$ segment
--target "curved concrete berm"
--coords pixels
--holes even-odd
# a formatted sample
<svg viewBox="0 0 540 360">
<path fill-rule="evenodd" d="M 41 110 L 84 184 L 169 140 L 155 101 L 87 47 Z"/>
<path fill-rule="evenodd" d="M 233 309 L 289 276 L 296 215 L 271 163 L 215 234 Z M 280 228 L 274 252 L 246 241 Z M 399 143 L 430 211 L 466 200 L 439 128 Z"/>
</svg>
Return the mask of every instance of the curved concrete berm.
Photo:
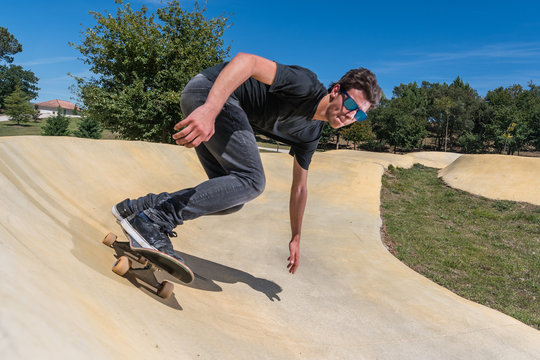
<svg viewBox="0 0 540 360">
<path fill-rule="evenodd" d="M 115 252 L 100 243 L 107 231 L 121 232 L 109 210 L 114 202 L 151 192 L 172 191 L 201 182 L 205 177 L 193 150 L 175 146 L 135 142 L 86 140 L 71 138 L 20 137 L 0 139 L 0 358 L 5 359 L 48 358 L 119 359 L 399 359 L 538 359 L 540 352 L 540 332 L 498 312 L 463 299 L 415 273 L 390 255 L 380 241 L 379 199 L 382 173 L 386 164 L 409 166 L 421 157 L 341 151 L 316 154 L 310 172 L 310 193 L 304 224 L 301 265 L 294 277 L 285 270 L 289 239 L 288 204 L 292 160 L 287 154 L 262 154 L 268 181 L 265 193 L 236 214 L 203 218 L 184 224 L 173 242 L 198 276 L 190 287 L 177 283 L 172 297 L 165 301 L 153 295 L 132 274 L 122 278 L 111 272 Z M 426 161 L 449 163 L 453 159 L 435 154 L 433 159 L 423 154 Z"/>
<path fill-rule="evenodd" d="M 439 176 L 450 186 L 492 199 L 508 200 L 526 202 L 540 206 L 540 158 L 497 155 L 463 155 L 456 161 L 439 172 Z"/>
</svg>

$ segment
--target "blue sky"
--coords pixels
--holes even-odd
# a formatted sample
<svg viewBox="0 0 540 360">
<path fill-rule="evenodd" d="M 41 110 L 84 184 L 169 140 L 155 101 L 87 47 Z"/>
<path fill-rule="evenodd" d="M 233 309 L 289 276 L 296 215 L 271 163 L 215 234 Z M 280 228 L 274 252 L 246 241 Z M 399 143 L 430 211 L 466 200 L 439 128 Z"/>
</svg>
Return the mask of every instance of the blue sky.
<svg viewBox="0 0 540 360">
<path fill-rule="evenodd" d="M 526 86 L 530 80 L 540 85 L 540 4 L 537 0 L 491 1 L 382 1 L 277 0 L 269 1 L 243 0 L 207 0 L 207 16 L 230 15 L 232 26 L 224 36 L 226 45 L 231 45 L 231 55 L 240 52 L 254 53 L 282 63 L 302 65 L 314 71 L 325 85 L 337 80 L 351 68 L 366 67 L 375 72 L 386 95 L 391 98 L 393 88 L 401 83 L 429 81 L 451 83 L 458 75 L 484 96 L 489 90 L 518 83 Z M 94 24 L 90 11 L 115 13 L 116 5 L 113 0 L 59 0 L 43 1 L 7 0 L 1 4 L 0 26 L 7 27 L 23 46 L 23 52 L 16 55 L 14 63 L 34 72 L 39 79 L 40 92 L 36 102 L 54 99 L 73 100 L 69 87 L 73 82 L 67 72 L 80 76 L 89 76 L 88 66 L 78 59 L 79 53 L 69 46 L 68 42 L 81 43 L 81 30 Z M 144 4 L 151 10 L 161 6 L 159 0 L 132 0 L 131 5 L 137 9 Z M 181 1 L 183 8 L 192 9 L 193 1 Z"/>
</svg>

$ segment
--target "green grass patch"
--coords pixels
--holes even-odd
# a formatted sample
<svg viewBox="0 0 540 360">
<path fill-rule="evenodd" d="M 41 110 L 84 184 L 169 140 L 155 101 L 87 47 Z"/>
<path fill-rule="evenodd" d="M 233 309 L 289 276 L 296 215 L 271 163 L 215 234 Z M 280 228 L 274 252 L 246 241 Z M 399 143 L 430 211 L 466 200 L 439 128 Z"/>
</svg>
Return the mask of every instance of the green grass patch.
<svg viewBox="0 0 540 360">
<path fill-rule="evenodd" d="M 42 133 L 42 127 L 46 120 L 41 118 L 38 122 L 31 121 L 26 123 L 21 123 L 19 127 L 15 121 L 4 121 L 0 122 L 0 136 L 40 136 Z M 265 138 L 258 137 L 258 146 L 270 149 L 277 149 L 275 150 L 260 150 L 260 152 L 277 152 L 277 150 L 290 150 L 290 146 Z M 69 129 L 72 135 L 77 129 L 81 118 L 70 118 L 70 122 Z M 108 130 L 104 130 L 102 139 L 119 139 L 121 138 Z"/>
<path fill-rule="evenodd" d="M 448 187 L 438 178 L 436 169 L 416 165 L 410 169 L 390 169 L 383 177 L 383 186 L 381 196 L 381 211 L 384 224 L 383 238 L 387 246 L 395 256 L 414 270 L 463 297 L 505 313 L 539 330 L 540 327 L 540 207 L 524 203 L 491 200 Z"/>
<path fill-rule="evenodd" d="M 40 122 L 36 123 L 32 121 L 27 123 L 21 123 L 19 127 L 16 121 L 2 121 L 0 124 L 0 136 L 13 136 L 36 135 L 41 135 L 41 127 Z"/>
<path fill-rule="evenodd" d="M 37 122 L 31 121 L 18 125 L 16 121 L 0 121 L 0 136 L 37 136 L 41 135 L 42 131 L 42 127 L 47 119 L 41 119 Z M 69 129 L 73 137 L 73 132 L 77 130 L 80 118 L 70 118 L 70 122 Z M 120 138 L 110 131 L 104 130 L 102 134 L 102 139 L 117 139 Z"/>
</svg>

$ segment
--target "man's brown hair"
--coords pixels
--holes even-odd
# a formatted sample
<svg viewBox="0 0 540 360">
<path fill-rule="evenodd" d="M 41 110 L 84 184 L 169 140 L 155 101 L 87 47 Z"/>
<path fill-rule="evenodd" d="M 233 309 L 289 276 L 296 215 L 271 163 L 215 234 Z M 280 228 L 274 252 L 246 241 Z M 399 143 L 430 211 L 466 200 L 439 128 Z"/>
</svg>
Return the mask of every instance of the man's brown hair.
<svg viewBox="0 0 540 360">
<path fill-rule="evenodd" d="M 349 71 L 336 83 L 331 84 L 328 90 L 329 93 L 335 85 L 339 83 L 343 90 L 347 91 L 353 88 L 363 91 L 366 98 L 370 103 L 372 108 L 377 107 L 382 97 L 382 90 L 379 86 L 375 74 L 365 68 L 361 68 L 357 69 L 353 69 Z"/>
</svg>

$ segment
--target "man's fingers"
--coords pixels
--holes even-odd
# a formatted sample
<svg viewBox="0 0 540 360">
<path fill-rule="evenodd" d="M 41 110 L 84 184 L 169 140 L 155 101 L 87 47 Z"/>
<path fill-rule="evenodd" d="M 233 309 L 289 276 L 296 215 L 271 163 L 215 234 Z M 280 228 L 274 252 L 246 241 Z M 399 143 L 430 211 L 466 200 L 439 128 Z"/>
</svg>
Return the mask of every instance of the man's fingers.
<svg viewBox="0 0 540 360">
<path fill-rule="evenodd" d="M 197 137 L 192 141 L 184 144 L 185 147 L 189 148 L 193 148 L 199 146 L 202 142 L 201 137 Z"/>
<path fill-rule="evenodd" d="M 184 137 L 183 137 L 178 140 L 176 140 L 177 145 L 182 145 L 188 148 L 191 148 L 199 146 L 202 141 L 202 139 L 197 133 L 193 132 L 192 132 Z"/>
<path fill-rule="evenodd" d="M 289 269 L 289 273 L 293 274 L 295 273 L 298 266 L 298 264 L 296 263 L 291 263 L 291 265 Z"/>
<path fill-rule="evenodd" d="M 288 261 L 287 268 L 288 268 L 290 273 L 293 274 L 295 273 L 297 268 L 298 268 L 298 260 L 297 256 L 289 256 Z"/>
<path fill-rule="evenodd" d="M 187 122 L 188 118 L 185 119 L 179 122 L 174 126 L 174 130 L 178 131 L 179 130 L 186 126 L 187 124 Z"/>
<path fill-rule="evenodd" d="M 191 133 L 191 129 L 189 127 L 185 127 L 185 128 L 178 132 L 174 134 L 173 135 L 173 139 L 178 140 L 182 139 L 190 133 Z"/>
<path fill-rule="evenodd" d="M 178 133 L 177 139 L 177 144 L 182 145 L 189 143 L 191 143 L 197 136 L 196 132 L 192 131 L 191 132 L 183 134 L 181 133 L 183 132 Z"/>
</svg>

